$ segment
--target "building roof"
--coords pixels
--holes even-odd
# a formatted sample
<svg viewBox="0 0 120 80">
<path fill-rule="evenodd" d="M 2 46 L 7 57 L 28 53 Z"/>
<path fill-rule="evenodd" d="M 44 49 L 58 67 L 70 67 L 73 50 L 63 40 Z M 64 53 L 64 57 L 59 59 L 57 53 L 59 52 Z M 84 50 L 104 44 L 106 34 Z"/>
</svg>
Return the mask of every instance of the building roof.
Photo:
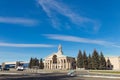
<svg viewBox="0 0 120 80">
<path fill-rule="evenodd" d="M 62 45 L 59 45 L 58 48 L 58 52 L 54 53 L 51 54 L 44 58 L 47 59 L 54 57 L 53 56 L 53 55 L 57 55 L 57 59 L 58 58 L 62 57 L 60 58 L 66 58 L 67 56 L 63 54 L 62 47 Z"/>
</svg>

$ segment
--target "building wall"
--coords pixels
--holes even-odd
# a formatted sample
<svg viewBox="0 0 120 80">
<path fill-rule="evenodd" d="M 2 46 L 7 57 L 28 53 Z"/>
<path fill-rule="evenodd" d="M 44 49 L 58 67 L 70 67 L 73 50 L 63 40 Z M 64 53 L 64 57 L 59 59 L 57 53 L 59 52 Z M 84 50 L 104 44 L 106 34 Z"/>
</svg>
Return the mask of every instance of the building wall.
<svg viewBox="0 0 120 80">
<path fill-rule="evenodd" d="M 9 65 L 10 67 L 10 69 L 12 65 L 15 69 L 17 66 L 17 62 L 19 61 L 14 61 L 16 62 L 4 62 L 2 63 L 2 67 L 6 66 L 4 65 Z M 22 63 L 25 68 L 27 68 L 29 63 L 27 62 L 19 62 Z"/>
<path fill-rule="evenodd" d="M 120 70 L 120 57 L 106 57 L 106 60 L 109 58 L 110 61 L 113 66 L 113 70 Z"/>
<path fill-rule="evenodd" d="M 75 58 L 71 57 L 70 57 L 63 55 L 62 46 L 60 45 L 59 44 L 57 53 L 52 54 L 46 57 L 44 61 L 44 69 L 71 69 L 72 67 L 72 63 L 75 62 Z"/>
<path fill-rule="evenodd" d="M 61 70 L 67 69 L 71 69 L 72 67 L 72 65 L 71 65 L 74 60 L 73 58 L 67 58 L 69 57 L 63 58 L 65 57 L 61 58 L 63 57 L 59 58 L 57 58 L 57 63 L 55 64 L 53 64 L 53 61 L 51 57 L 49 60 L 49 58 L 44 61 L 44 69 L 63 69 Z"/>
</svg>

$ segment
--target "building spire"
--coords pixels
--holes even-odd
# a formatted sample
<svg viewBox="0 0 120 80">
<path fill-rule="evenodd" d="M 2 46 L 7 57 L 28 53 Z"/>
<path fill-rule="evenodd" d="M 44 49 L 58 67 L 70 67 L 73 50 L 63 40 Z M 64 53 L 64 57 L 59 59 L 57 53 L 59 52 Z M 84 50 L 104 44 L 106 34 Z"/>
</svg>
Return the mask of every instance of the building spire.
<svg viewBox="0 0 120 80">
<path fill-rule="evenodd" d="M 63 45 L 59 44 L 58 49 L 58 54 L 62 55 L 63 54 L 62 50 L 62 46 Z"/>
<path fill-rule="evenodd" d="M 59 44 L 58 49 L 58 51 L 62 51 L 62 46 L 63 45 Z"/>
</svg>

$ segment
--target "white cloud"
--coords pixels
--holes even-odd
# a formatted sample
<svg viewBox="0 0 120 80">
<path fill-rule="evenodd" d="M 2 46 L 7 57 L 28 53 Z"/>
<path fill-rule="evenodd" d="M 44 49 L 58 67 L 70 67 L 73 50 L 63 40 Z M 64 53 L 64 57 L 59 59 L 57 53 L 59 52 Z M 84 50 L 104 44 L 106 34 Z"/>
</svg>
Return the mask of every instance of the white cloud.
<svg viewBox="0 0 120 80">
<path fill-rule="evenodd" d="M 73 23 L 80 26 L 81 27 L 85 27 L 89 25 L 85 25 L 87 24 L 91 24 L 93 26 L 90 26 L 93 30 L 97 31 L 98 30 L 100 25 L 99 24 L 98 22 L 92 19 L 87 17 L 81 16 L 74 12 L 74 10 L 71 10 L 69 7 L 62 3 L 58 2 L 56 1 L 58 0 L 39 0 L 38 2 L 43 9 L 46 13 L 47 15 L 51 20 L 52 24 L 55 28 L 59 28 L 59 25 L 55 25 L 58 24 L 62 23 L 58 21 L 61 19 L 57 16 L 56 17 L 56 12 L 61 15 L 65 16 L 66 17 Z"/>
<path fill-rule="evenodd" d="M 94 44 L 106 46 L 110 46 L 120 48 L 120 46 L 115 44 L 115 43 L 110 42 L 102 40 L 98 40 L 85 38 L 73 36 L 64 35 L 52 34 L 45 34 L 43 35 L 50 39 L 58 40 L 65 41 L 73 42 L 84 43 Z"/>
<path fill-rule="evenodd" d="M 32 26 L 37 24 L 38 22 L 35 20 L 23 18 L 15 17 L 4 17 L 0 16 L 0 23 L 14 24 L 26 25 L 24 26 L 28 25 L 26 26 Z"/>
<path fill-rule="evenodd" d="M 115 47 L 120 48 L 120 45 L 116 45 L 114 44 L 111 46 Z"/>
<path fill-rule="evenodd" d="M 35 46 L 36 48 L 39 47 L 54 47 L 54 45 L 46 44 L 20 44 L 12 43 L 8 43 L 0 42 L 0 46 L 3 47 L 27 47 L 25 48 L 29 47 L 27 48 L 32 47 L 34 48 Z"/>
</svg>

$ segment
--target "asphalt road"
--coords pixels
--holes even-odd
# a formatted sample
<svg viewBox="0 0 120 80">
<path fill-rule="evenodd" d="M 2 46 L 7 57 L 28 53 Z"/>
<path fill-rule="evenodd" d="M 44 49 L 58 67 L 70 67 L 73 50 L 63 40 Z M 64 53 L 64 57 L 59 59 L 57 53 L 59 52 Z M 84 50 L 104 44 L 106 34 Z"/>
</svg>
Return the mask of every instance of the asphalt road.
<svg viewBox="0 0 120 80">
<path fill-rule="evenodd" d="M 40 73 L 38 74 L 31 74 L 17 75 L 13 74 L 15 75 L 0 75 L 0 80 L 120 80 L 120 79 L 112 79 L 108 78 L 110 79 L 106 78 L 96 78 L 88 77 L 90 78 L 77 76 L 76 77 L 72 77 L 68 76 L 64 73 L 43 73 L 45 74 L 41 73 L 43 74 Z"/>
</svg>

